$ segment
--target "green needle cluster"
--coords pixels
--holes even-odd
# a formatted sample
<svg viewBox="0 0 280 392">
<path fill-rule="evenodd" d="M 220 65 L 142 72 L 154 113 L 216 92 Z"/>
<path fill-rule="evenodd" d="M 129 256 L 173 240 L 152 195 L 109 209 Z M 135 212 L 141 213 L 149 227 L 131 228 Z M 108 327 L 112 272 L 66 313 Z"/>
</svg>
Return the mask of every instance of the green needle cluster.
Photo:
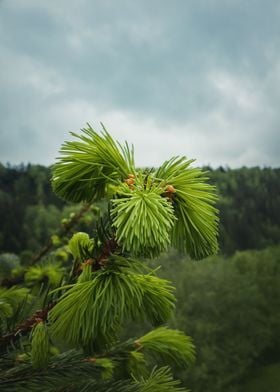
<svg viewBox="0 0 280 392">
<path fill-rule="evenodd" d="M 200 259 L 217 252 L 218 213 L 215 207 L 216 199 L 215 187 L 208 184 L 206 174 L 199 169 L 191 167 L 193 160 L 188 160 L 184 157 L 174 157 L 166 161 L 156 170 L 151 170 L 147 173 L 143 170 L 135 168 L 133 148 L 129 148 L 127 143 L 123 146 L 113 140 L 104 127 L 100 135 L 89 126 L 80 135 L 72 134 L 79 140 L 65 143 L 61 149 L 61 155 L 53 169 L 53 188 L 58 195 L 67 200 L 76 202 L 98 200 L 107 195 L 111 200 L 111 212 L 116 239 L 123 250 L 131 253 L 136 256 L 153 257 L 157 256 L 171 245 L 180 251 L 187 254 L 196 259 Z"/>
<path fill-rule="evenodd" d="M 184 388 L 180 387 L 180 381 L 174 380 L 172 376 L 171 371 L 168 367 L 164 367 L 160 368 L 154 368 L 150 376 L 146 379 L 143 377 L 137 380 L 138 387 L 140 392 L 189 392 Z"/>
<path fill-rule="evenodd" d="M 33 328 L 31 335 L 31 359 L 33 367 L 38 368 L 46 366 L 48 362 L 49 356 L 49 337 L 47 328 L 45 324 L 40 320 Z"/>
<path fill-rule="evenodd" d="M 163 251 L 167 249 L 170 244 L 170 235 L 175 219 L 172 204 L 165 198 L 159 194 L 147 189 L 141 190 L 136 190 L 128 197 L 123 197 L 112 200 L 112 206 L 113 225 L 116 229 L 116 237 L 119 243 L 122 244 L 124 251 L 128 251 L 137 256 L 154 257 L 158 255 Z"/>
<path fill-rule="evenodd" d="M 161 357 L 166 361 L 169 361 L 170 365 L 176 363 L 176 364 L 182 367 L 194 361 L 195 353 L 194 346 L 190 337 L 186 336 L 183 332 L 177 330 L 173 330 L 166 327 L 160 327 L 149 332 L 145 335 L 139 338 L 138 342 L 142 347 L 143 352 L 156 357 L 156 358 Z"/>
<path fill-rule="evenodd" d="M 214 186 L 208 185 L 207 180 L 206 173 L 197 168 L 189 167 L 194 160 L 188 160 L 184 157 L 174 157 L 163 164 L 155 173 L 155 177 L 159 178 L 167 183 L 172 184 L 176 191 L 173 200 L 174 212 L 177 218 L 172 233 L 172 245 L 181 251 L 188 254 L 195 259 L 200 259 L 217 252 L 218 248 L 217 238 L 218 224 L 218 212 L 214 205 L 216 204 L 217 198 Z"/>
<path fill-rule="evenodd" d="M 125 178 L 127 174 L 133 171 L 134 165 L 133 148 L 130 150 L 128 145 L 122 146 L 116 143 L 104 128 L 100 135 L 96 132 L 88 124 L 88 128 L 83 129 L 81 135 L 71 134 L 79 141 L 70 141 L 63 144 L 60 151 L 61 155 L 58 159 L 57 163 L 53 166 L 53 175 L 52 182 L 54 191 L 61 197 L 69 201 L 75 202 L 86 201 L 90 202 L 104 196 L 106 192 L 106 185 L 117 182 Z"/>
<path fill-rule="evenodd" d="M 85 346 L 94 341 L 106 344 L 113 343 L 122 325 L 129 320 L 147 320 L 154 324 L 165 322 L 171 315 L 174 308 L 175 298 L 173 294 L 173 288 L 168 281 L 149 274 L 148 275 L 138 274 L 117 268 L 116 270 L 100 270 L 93 274 L 92 280 L 75 284 L 61 296 L 60 301 L 49 313 L 49 319 L 52 324 L 51 328 L 52 334 L 74 346 L 79 345 Z"/>
</svg>

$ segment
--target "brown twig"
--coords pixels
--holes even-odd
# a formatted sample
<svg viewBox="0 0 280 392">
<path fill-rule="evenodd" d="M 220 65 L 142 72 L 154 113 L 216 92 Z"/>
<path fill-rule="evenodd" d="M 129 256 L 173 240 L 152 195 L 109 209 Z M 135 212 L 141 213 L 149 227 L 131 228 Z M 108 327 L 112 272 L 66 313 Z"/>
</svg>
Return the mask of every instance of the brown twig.
<svg viewBox="0 0 280 392">
<path fill-rule="evenodd" d="M 115 251 L 118 247 L 118 245 L 117 241 L 113 238 L 112 238 L 105 242 L 101 253 L 97 259 L 96 267 L 97 266 L 100 268 L 106 265 L 108 258 L 110 254 L 115 252 Z"/>
<path fill-rule="evenodd" d="M 7 348 L 8 345 L 15 342 L 17 340 L 22 336 L 25 335 L 32 330 L 33 326 L 38 323 L 38 320 L 43 321 L 47 320 L 48 313 L 53 307 L 56 304 L 53 302 L 51 302 L 44 308 L 40 310 L 37 310 L 33 315 L 23 322 L 16 327 L 11 333 L 1 336 L 0 337 L 0 351 L 2 351 Z"/>
</svg>

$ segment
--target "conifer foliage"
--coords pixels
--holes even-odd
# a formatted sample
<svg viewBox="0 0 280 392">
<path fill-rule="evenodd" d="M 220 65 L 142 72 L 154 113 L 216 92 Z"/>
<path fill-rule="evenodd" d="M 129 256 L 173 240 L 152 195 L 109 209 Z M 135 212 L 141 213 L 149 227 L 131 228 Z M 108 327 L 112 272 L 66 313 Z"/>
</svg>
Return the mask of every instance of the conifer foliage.
<svg viewBox="0 0 280 392">
<path fill-rule="evenodd" d="M 68 248 L 72 255 L 73 263 L 71 270 L 48 295 L 49 303 L 43 317 L 33 317 L 29 327 L 30 353 L 25 362 L 6 369 L 0 376 L 0 389 L 4 391 L 125 391 L 151 392 L 158 391 L 185 391 L 178 381 L 173 379 L 171 367 L 175 364 L 183 368 L 194 360 L 194 347 L 191 339 L 179 331 L 168 328 L 166 324 L 172 315 L 175 305 L 174 288 L 170 282 L 157 276 L 155 271 L 148 266 L 148 259 L 156 257 L 172 246 L 196 259 L 202 258 L 217 251 L 217 212 L 215 208 L 216 197 L 214 187 L 207 184 L 205 173 L 191 166 L 192 161 L 177 157 L 165 162 L 156 170 L 139 169 L 135 166 L 133 149 L 127 143 L 123 146 L 116 142 L 105 129 L 99 134 L 89 126 L 79 134 L 73 134 L 76 140 L 67 142 L 61 147 L 61 154 L 53 168 L 52 188 L 62 198 L 71 202 L 97 202 L 105 199 L 108 205 L 108 212 L 101 217 L 91 236 L 85 233 L 75 233 L 69 243 Z M 144 336 L 132 336 L 122 342 L 121 337 L 129 322 L 144 323 L 151 328 Z M 7 362 L 10 354 L 5 353 Z"/>
</svg>

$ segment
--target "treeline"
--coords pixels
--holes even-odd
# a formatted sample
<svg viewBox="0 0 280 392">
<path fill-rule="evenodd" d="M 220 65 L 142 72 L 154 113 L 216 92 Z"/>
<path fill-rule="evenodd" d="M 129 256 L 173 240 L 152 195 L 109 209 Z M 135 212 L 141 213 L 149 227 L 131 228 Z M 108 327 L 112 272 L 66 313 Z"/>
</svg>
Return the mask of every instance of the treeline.
<svg viewBox="0 0 280 392">
<path fill-rule="evenodd" d="M 226 169 L 222 168 L 214 170 L 208 167 L 210 181 L 217 186 L 219 197 L 218 207 L 220 211 L 220 237 L 219 241 L 222 254 L 231 255 L 237 250 L 254 249 L 261 249 L 279 242 L 280 234 L 280 169 L 276 168 L 257 168 Z M 65 214 L 66 203 L 56 197 L 52 191 L 50 183 L 51 173 L 49 168 L 38 165 L 5 166 L 0 164 L 0 214 L 1 218 L 0 237 L 0 252 L 11 252 L 19 254 L 26 249 L 36 250 L 57 227 L 61 219 Z"/>
</svg>

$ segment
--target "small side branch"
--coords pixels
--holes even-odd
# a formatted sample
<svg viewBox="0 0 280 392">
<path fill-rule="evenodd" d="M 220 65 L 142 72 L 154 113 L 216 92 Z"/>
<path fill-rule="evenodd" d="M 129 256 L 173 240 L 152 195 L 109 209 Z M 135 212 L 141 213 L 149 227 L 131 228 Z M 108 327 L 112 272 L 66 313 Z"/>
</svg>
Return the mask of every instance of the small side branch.
<svg viewBox="0 0 280 392">
<path fill-rule="evenodd" d="M 67 224 L 63 225 L 63 227 L 58 230 L 56 234 L 59 236 L 65 236 L 69 234 L 73 228 L 80 220 L 86 212 L 90 209 L 91 205 L 90 203 L 85 203 L 82 207 L 79 212 L 74 215 Z M 51 251 L 53 247 L 53 243 L 50 237 L 45 245 L 32 257 L 29 266 L 33 265 L 40 261 L 43 257 Z M 14 278 L 5 279 L 1 282 L 1 286 L 9 288 L 15 285 L 22 284 L 24 281 L 24 271 L 22 274 Z"/>
<path fill-rule="evenodd" d="M 56 302 L 51 302 L 44 308 L 40 310 L 38 310 L 29 318 L 22 323 L 17 326 L 14 331 L 8 334 L 4 335 L 0 337 L 0 351 L 4 351 L 8 346 L 18 340 L 21 336 L 25 335 L 32 330 L 33 326 L 38 323 L 38 320 L 42 321 L 46 320 L 48 316 L 48 312 L 54 307 L 55 303 Z"/>
</svg>

